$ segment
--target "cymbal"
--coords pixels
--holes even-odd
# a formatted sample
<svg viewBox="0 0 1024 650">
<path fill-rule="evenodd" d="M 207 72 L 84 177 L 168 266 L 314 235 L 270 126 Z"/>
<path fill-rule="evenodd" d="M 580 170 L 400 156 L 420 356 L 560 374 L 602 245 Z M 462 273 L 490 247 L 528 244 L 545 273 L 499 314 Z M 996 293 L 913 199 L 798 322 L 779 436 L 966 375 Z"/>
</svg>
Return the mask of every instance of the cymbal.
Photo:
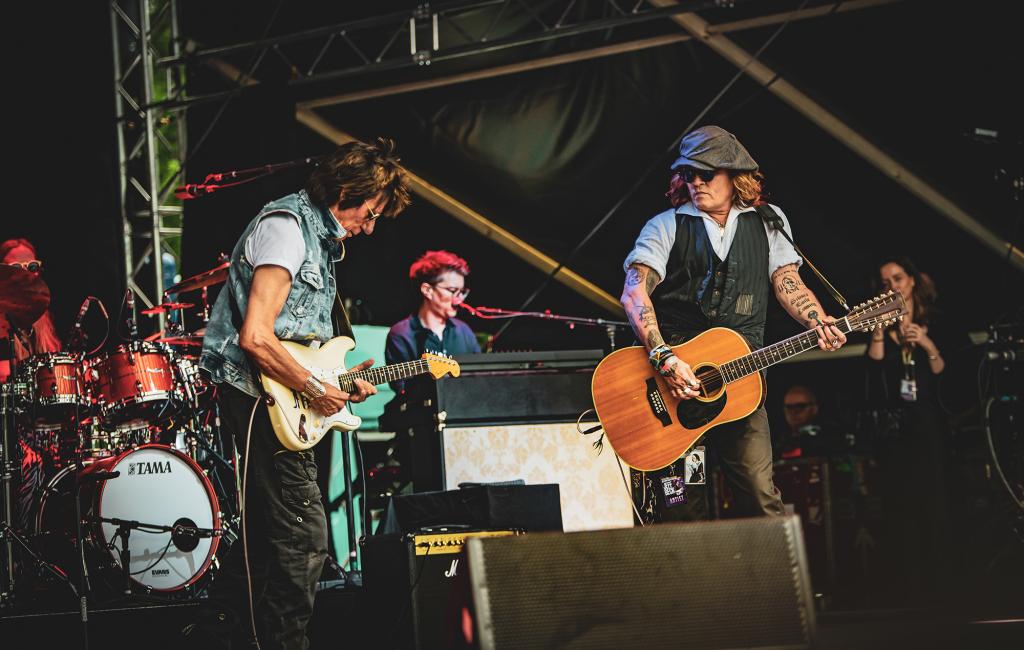
<svg viewBox="0 0 1024 650">
<path fill-rule="evenodd" d="M 198 346 L 202 346 L 203 342 L 203 338 L 202 335 L 190 334 L 183 334 L 181 335 L 164 337 L 155 339 L 156 342 L 165 343 L 169 345 Z"/>
<path fill-rule="evenodd" d="M 183 292 L 202 288 L 221 283 L 227 279 L 230 262 L 224 262 L 224 263 L 212 269 L 183 280 L 165 290 L 166 294 Z"/>
<path fill-rule="evenodd" d="M 0 316 L 5 316 L 21 329 L 29 327 L 44 314 L 50 303 L 50 290 L 38 273 L 28 271 L 16 266 L 0 265 Z"/>
<path fill-rule="evenodd" d="M 195 305 L 191 303 L 176 303 L 172 302 L 170 303 L 163 303 L 156 305 L 151 308 L 141 311 L 141 314 L 148 315 L 155 315 L 164 312 L 168 312 L 176 310 L 190 308 Z"/>
</svg>

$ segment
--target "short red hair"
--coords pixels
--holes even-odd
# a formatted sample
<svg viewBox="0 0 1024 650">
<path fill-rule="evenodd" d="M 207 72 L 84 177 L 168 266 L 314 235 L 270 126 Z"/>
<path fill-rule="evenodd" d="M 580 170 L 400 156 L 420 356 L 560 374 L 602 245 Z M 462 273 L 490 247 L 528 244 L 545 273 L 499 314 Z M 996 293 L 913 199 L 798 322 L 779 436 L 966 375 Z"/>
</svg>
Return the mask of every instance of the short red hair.
<svg viewBox="0 0 1024 650">
<path fill-rule="evenodd" d="M 453 253 L 442 250 L 436 251 L 427 251 L 410 266 L 409 277 L 414 289 L 418 288 L 421 283 L 426 282 L 430 284 L 436 282 L 447 272 L 455 272 L 465 277 L 469 275 L 470 271 L 469 265 L 464 259 Z"/>
</svg>

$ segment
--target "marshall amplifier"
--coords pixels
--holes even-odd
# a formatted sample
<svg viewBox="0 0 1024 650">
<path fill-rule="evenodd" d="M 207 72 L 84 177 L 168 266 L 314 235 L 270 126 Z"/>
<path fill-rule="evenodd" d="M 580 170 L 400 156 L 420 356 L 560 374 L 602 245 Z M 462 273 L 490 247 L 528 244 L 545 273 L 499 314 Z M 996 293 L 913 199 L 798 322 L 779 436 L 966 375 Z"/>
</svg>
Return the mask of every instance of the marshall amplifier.
<svg viewBox="0 0 1024 650">
<path fill-rule="evenodd" d="M 374 535 L 364 539 L 362 545 L 364 592 L 368 598 L 376 629 L 370 636 L 381 642 L 381 647 L 409 649 L 429 649 L 445 647 L 451 634 L 450 625 L 446 626 L 452 618 L 451 606 L 453 589 L 465 589 L 465 563 L 463 549 L 468 539 L 501 537 L 519 535 L 522 531 L 508 530 L 469 531 L 437 526 L 415 534 Z"/>
</svg>

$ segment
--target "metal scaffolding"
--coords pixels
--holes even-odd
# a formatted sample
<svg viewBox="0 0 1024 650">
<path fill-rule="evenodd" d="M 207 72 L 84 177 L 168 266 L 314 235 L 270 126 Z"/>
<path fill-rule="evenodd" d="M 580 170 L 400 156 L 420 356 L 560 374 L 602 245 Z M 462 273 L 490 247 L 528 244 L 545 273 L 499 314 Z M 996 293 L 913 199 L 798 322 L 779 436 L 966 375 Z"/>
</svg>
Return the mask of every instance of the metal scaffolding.
<svg viewBox="0 0 1024 650">
<path fill-rule="evenodd" d="M 187 146 L 184 115 L 167 111 L 156 105 L 162 101 L 172 101 L 184 97 L 183 68 L 157 66 L 158 59 L 181 54 L 176 0 L 111 0 L 110 8 L 119 180 L 119 196 L 124 254 L 123 267 L 127 286 L 148 308 L 163 301 L 164 272 L 169 266 L 176 271 L 180 266 L 181 206 L 171 193 L 175 183 L 183 172 Z M 164 330 L 165 318 L 161 312 L 158 317 L 159 330 Z"/>
</svg>

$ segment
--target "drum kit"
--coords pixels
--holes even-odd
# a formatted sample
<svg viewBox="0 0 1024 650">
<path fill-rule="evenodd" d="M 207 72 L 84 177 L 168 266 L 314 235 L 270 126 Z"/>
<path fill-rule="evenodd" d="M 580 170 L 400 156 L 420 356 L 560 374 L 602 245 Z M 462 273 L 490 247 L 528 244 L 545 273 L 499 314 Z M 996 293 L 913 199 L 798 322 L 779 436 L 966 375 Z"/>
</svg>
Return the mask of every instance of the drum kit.
<svg viewBox="0 0 1024 650">
<path fill-rule="evenodd" d="M 168 302 L 169 296 L 201 289 L 200 314 L 204 324 L 208 318 L 207 288 L 227 279 L 226 263 L 167 288 L 164 303 L 140 312 L 146 315 L 180 313 L 165 331 L 138 341 L 131 308 L 130 340 L 105 351 L 40 353 L 12 363 L 8 381 L 0 386 L 0 412 L 3 422 L 0 468 L 3 507 L 0 518 L 0 606 L 22 599 L 22 593 L 38 595 L 62 581 L 81 597 L 83 588 L 98 598 L 140 594 L 189 597 L 205 584 L 217 565 L 216 556 L 235 539 L 237 528 L 237 476 L 234 450 L 229 437 L 220 434 L 213 387 L 199 374 L 198 361 L 203 329 L 188 333 L 180 325 L 192 303 Z M 10 326 L 10 351 L 14 351 L 15 330 L 26 331 L 49 307 L 49 293 L 38 274 L 0 264 L 0 313 Z"/>
</svg>

